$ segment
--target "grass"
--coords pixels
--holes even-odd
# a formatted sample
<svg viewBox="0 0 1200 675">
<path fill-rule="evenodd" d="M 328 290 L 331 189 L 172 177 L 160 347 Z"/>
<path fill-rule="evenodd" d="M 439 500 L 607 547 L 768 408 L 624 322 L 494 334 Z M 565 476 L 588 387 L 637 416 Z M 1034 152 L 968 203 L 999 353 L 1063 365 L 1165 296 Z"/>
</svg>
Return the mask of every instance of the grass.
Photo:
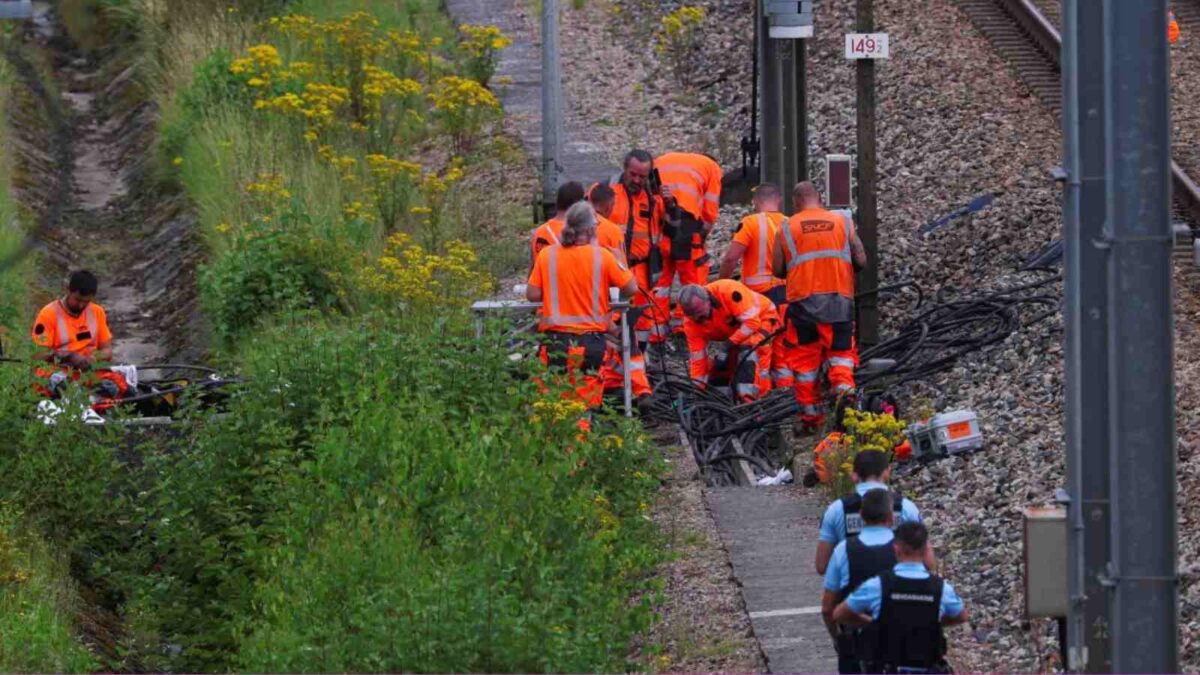
<svg viewBox="0 0 1200 675">
<path fill-rule="evenodd" d="M 37 537 L 13 536 L 22 563 L 46 572 L 27 584 L 39 592 L 35 626 L 48 659 L 12 668 L 41 670 L 112 669 L 182 671 L 614 671 L 640 667 L 626 661 L 630 642 L 650 625 L 661 549 L 647 514 L 663 469 L 661 457 L 631 421 L 602 414 L 586 436 L 575 425 L 581 412 L 554 374 L 509 361 L 510 346 L 497 339 L 475 340 L 466 303 L 525 264 L 523 241 L 534 183 L 524 154 L 504 136 L 479 84 L 462 77 L 471 58 L 437 0 L 244 2 L 234 11 L 216 0 L 106 0 L 102 21 L 90 23 L 92 2 L 75 1 L 72 32 L 109 31 L 138 36 L 139 54 L 118 57 L 142 63 L 141 80 L 162 114 L 152 168 L 163 185 L 184 191 L 196 206 L 208 260 L 198 279 L 202 301 L 220 338 L 216 356 L 246 377 L 218 419 L 197 408 L 169 439 L 63 424 L 51 428 L 28 420 L 35 399 L 21 373 L 0 370 L 0 434 L 20 450 L 0 455 L 0 491 L 23 508 L 21 522 L 62 556 L 50 556 Z M 76 649 L 70 631 L 73 591 L 63 580 L 66 568 L 105 608 L 127 619 L 117 658 L 97 665 Z M 359 43 L 388 53 L 369 64 L 387 72 L 375 83 L 391 92 L 361 114 L 334 98 L 353 98 L 355 72 L 369 73 L 352 53 Z M 346 40 L 322 54 L 310 37 L 283 36 L 265 20 L 285 10 L 309 15 Z M 335 111 L 327 125 L 264 107 L 290 93 L 315 113 L 326 103 Z M 330 83 L 294 67 L 296 59 L 334 59 Z M 382 37 L 406 44 L 415 34 L 421 49 L 400 53 L 377 46 Z M 369 11 L 379 25 L 361 34 L 357 10 Z M 0 602 L 7 589 L 0 546 Z"/>
</svg>

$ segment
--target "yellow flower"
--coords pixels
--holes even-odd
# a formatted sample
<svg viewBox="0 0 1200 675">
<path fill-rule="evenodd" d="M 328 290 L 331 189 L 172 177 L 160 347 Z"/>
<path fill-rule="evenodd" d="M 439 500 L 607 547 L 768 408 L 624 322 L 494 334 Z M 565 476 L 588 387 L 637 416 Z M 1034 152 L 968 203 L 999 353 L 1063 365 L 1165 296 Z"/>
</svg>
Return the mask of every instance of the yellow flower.
<svg viewBox="0 0 1200 675">
<path fill-rule="evenodd" d="M 217 224 L 214 228 L 217 233 L 223 234 L 227 233 L 231 230 L 231 226 L 226 222 L 222 222 Z"/>
<path fill-rule="evenodd" d="M 172 165 L 177 167 L 182 165 L 184 163 L 184 159 L 180 156 L 176 156 L 172 161 Z"/>
</svg>

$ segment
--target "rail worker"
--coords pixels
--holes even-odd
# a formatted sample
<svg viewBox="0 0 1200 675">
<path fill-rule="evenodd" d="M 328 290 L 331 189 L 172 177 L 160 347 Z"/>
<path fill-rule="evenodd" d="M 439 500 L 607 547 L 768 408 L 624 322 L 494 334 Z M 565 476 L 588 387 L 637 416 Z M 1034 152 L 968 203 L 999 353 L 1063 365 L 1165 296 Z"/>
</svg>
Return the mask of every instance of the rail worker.
<svg viewBox="0 0 1200 675">
<path fill-rule="evenodd" d="M 924 562 L 929 558 L 928 529 L 921 523 L 904 523 L 894 530 L 894 546 L 897 562 L 891 569 L 865 581 L 834 609 L 833 619 L 841 623 L 862 626 L 872 625 L 876 632 L 876 646 L 864 663 L 864 672 L 903 673 L 952 673 L 945 660 L 946 644 L 943 627 L 967 622 L 968 615 L 961 600 L 950 583 L 931 573 Z"/>
<path fill-rule="evenodd" d="M 653 157 L 645 150 L 633 149 L 625 157 L 622 172 L 613 177 L 608 183 L 614 194 L 612 211 L 606 217 L 624 229 L 624 238 L 628 265 L 638 282 L 639 290 L 632 300 L 633 307 L 647 307 L 651 304 L 653 275 L 661 264 L 658 246 L 664 214 L 663 199 L 648 185 L 653 169 Z M 669 329 L 669 315 L 665 312 L 643 311 L 634 324 L 635 335 L 641 351 L 649 341 L 662 342 L 666 340 Z M 601 183 L 592 186 L 593 192 Z"/>
<path fill-rule="evenodd" d="M 596 213 L 598 221 L 597 230 L 597 244 L 611 252 L 624 267 L 626 259 L 626 249 L 624 231 L 609 219 L 613 210 L 616 194 L 610 186 L 603 184 L 597 184 L 589 191 L 588 198 Z M 632 394 L 639 402 L 653 393 L 647 375 L 644 353 L 635 340 L 630 347 L 629 369 Z M 623 389 L 625 365 L 620 347 L 612 345 L 610 340 L 609 348 L 605 358 L 606 365 L 601 370 L 601 377 L 606 391 L 620 388 Z M 619 315 L 614 315 L 614 322 L 620 319 Z"/>
<path fill-rule="evenodd" d="M 814 431 L 824 423 L 824 412 L 819 379 L 822 366 L 828 365 L 828 378 L 835 393 L 841 395 L 854 390 L 854 370 L 858 362 L 854 336 L 854 273 L 867 264 L 866 254 L 850 216 L 825 210 L 815 186 L 804 180 L 793 189 L 794 214 L 781 226 L 774 252 L 773 265 L 776 275 L 786 279 L 788 362 L 794 378 L 794 391 L 801 408 L 800 419 L 806 430 Z"/>
<path fill-rule="evenodd" d="M 848 538 L 858 536 L 863 529 L 861 512 L 863 496 L 872 489 L 888 489 L 887 483 L 890 478 L 890 460 L 886 453 L 874 450 L 866 450 L 858 453 L 854 458 L 851 476 L 855 484 L 855 489 L 831 503 L 823 513 L 815 559 L 815 567 L 818 574 L 826 574 L 830 559 L 837 544 Z M 922 522 L 921 514 L 916 505 L 898 492 L 892 492 L 895 523 Z M 934 565 L 931 558 L 929 564 Z"/>
<path fill-rule="evenodd" d="M 837 654 L 839 673 L 864 673 L 861 659 L 869 656 L 866 649 L 871 639 L 870 627 L 858 628 L 838 624 L 833 618 L 834 609 L 865 581 L 893 568 L 897 561 L 893 543 L 893 495 L 886 489 L 875 488 L 867 491 L 862 497 L 861 515 L 864 526 L 859 535 L 839 542 L 834 551 L 824 579 L 824 591 L 821 605 L 822 617 L 834 641 Z"/>
<path fill-rule="evenodd" d="M 753 193 L 752 201 L 755 212 L 745 217 L 735 228 L 732 240 L 721 262 L 719 272 L 720 278 L 732 278 L 740 263 L 742 282 L 753 290 L 768 297 L 777 307 L 781 317 L 786 316 L 786 282 L 773 274 L 772 267 L 774 250 L 779 229 L 786 217 L 781 213 L 782 193 L 778 186 L 765 182 L 756 187 Z M 788 350 L 782 337 L 773 342 L 772 373 L 773 386 L 777 388 L 792 388 L 794 384 L 792 372 L 788 366 Z"/>
<path fill-rule="evenodd" d="M 655 159 L 654 167 L 661 182 L 661 193 L 665 204 L 664 236 L 660 241 L 660 249 L 664 255 L 663 270 L 654 287 L 655 303 L 659 313 L 666 314 L 670 309 L 670 290 L 677 275 L 681 284 L 707 284 L 711 259 L 706 250 L 706 239 L 718 220 L 721 191 L 722 171 L 718 163 L 709 156 L 701 154 L 671 152 Z M 672 319 L 672 333 L 681 331 L 683 316 L 681 308 L 677 303 Z"/>
<path fill-rule="evenodd" d="M 91 271 L 77 270 L 70 274 L 61 297 L 43 307 L 38 313 L 31 331 L 32 339 L 37 349 L 33 359 L 50 364 L 48 368 L 39 367 L 36 371 L 37 378 L 47 381 L 39 384 L 39 391 L 47 395 L 54 395 L 67 380 L 80 381 L 86 371 L 85 385 L 91 387 L 106 398 L 115 398 L 125 393 L 128 384 L 120 374 L 101 369 L 93 370 L 97 363 L 111 361 L 113 352 L 113 340 L 104 308 L 95 302 L 99 281 Z"/>
<path fill-rule="evenodd" d="M 596 372 L 600 368 L 607 346 L 605 335 L 613 329 L 609 304 L 609 288 L 618 288 L 622 297 L 629 297 L 636 289 L 636 281 L 611 253 L 595 243 L 597 219 L 591 205 L 580 201 L 567 210 L 559 242 L 543 248 L 539 253 L 528 281 L 526 295 L 529 302 L 542 303 L 539 331 L 546 334 L 548 340 L 538 355 L 547 366 L 565 367 L 567 376 L 577 395 L 588 407 L 598 407 L 602 401 L 603 385 Z"/>
<path fill-rule="evenodd" d="M 1168 42 L 1171 44 L 1175 43 L 1179 38 L 1180 34 L 1180 28 L 1173 11 L 1173 9 L 1169 9 L 1168 14 L 1169 23 L 1168 24 Z"/>
<path fill-rule="evenodd" d="M 565 215 L 571 206 L 584 200 L 584 189 L 580 183 L 573 181 L 559 185 L 556 194 L 556 215 L 531 231 L 531 265 L 536 262 L 539 252 L 545 247 L 560 243 L 561 233 L 565 224 Z"/>
<path fill-rule="evenodd" d="M 735 280 L 717 280 L 705 286 L 690 283 L 681 289 L 678 301 L 684 312 L 684 332 L 688 345 L 690 378 L 704 386 L 732 386 L 737 400 L 745 402 L 759 398 L 770 390 L 770 372 L 772 352 L 771 338 L 783 327 L 773 302 Z M 710 341 L 727 341 L 731 344 L 720 366 L 715 369 L 706 349 Z"/>
</svg>

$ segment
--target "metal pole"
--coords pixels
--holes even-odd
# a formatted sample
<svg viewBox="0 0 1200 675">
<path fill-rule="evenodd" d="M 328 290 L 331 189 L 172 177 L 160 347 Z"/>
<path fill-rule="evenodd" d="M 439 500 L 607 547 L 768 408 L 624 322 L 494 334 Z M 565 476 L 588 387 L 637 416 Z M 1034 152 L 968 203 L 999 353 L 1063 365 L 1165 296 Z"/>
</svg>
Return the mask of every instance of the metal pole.
<svg viewBox="0 0 1200 675">
<path fill-rule="evenodd" d="M 542 0 L 542 80 L 541 84 L 542 104 L 542 191 L 543 217 L 548 218 L 554 214 L 555 194 L 559 184 L 563 109 L 562 86 L 559 59 L 559 23 L 558 0 Z"/>
<path fill-rule="evenodd" d="M 1109 488 L 1107 285 L 1107 252 L 1100 246 L 1106 215 L 1106 189 L 1104 69 L 1079 65 L 1104 63 L 1103 4 L 1088 0 L 1063 0 L 1062 62 L 1064 151 L 1067 180 L 1064 198 L 1065 330 L 1064 334 L 1066 385 L 1067 488 L 1070 495 L 1068 557 L 1070 612 L 1067 634 L 1067 669 L 1078 672 L 1106 672 L 1112 669 L 1109 635 L 1109 591 L 1100 583 L 1108 562 Z"/>
<path fill-rule="evenodd" d="M 873 59 L 858 59 L 856 63 L 857 79 L 858 206 L 856 223 L 868 260 L 867 266 L 859 272 L 858 288 L 864 290 L 878 288 L 878 256 L 876 178 L 876 118 L 875 63 Z M 857 304 L 858 316 L 857 326 L 858 340 L 864 346 L 879 344 L 879 319 L 876 294 L 865 295 Z M 857 0 L 857 33 L 874 33 L 874 0 Z"/>
<path fill-rule="evenodd" d="M 1108 364 L 1112 384 L 1109 393 L 1111 536 L 1111 561 L 1107 583 L 1112 584 L 1112 668 L 1118 672 L 1177 672 L 1178 662 L 1173 351 L 1169 107 L 1166 0 L 1104 0 L 1106 104 L 1106 161 L 1112 189 L 1107 191 L 1108 219 L 1106 243 L 1111 247 L 1108 274 L 1109 337 Z"/>
<path fill-rule="evenodd" d="M 777 183 L 787 196 L 795 183 L 807 178 L 806 65 L 806 42 L 802 39 L 782 39 L 765 37 L 762 41 L 763 73 L 761 181 Z M 784 213 L 791 213 L 790 199 L 784 199 Z M 764 36 L 769 33 L 764 23 L 761 29 Z"/>
<path fill-rule="evenodd" d="M 629 306 L 621 309 L 621 332 L 623 379 L 623 399 L 625 416 L 632 417 L 632 390 L 631 373 L 632 369 L 631 356 L 631 338 L 628 318 Z"/>
</svg>

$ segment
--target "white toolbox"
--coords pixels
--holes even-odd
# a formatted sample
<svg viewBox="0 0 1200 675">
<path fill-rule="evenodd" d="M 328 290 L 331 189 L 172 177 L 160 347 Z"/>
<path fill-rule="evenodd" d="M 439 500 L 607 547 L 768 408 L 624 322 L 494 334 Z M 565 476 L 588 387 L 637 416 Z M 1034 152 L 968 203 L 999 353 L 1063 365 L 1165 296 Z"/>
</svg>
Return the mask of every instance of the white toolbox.
<svg viewBox="0 0 1200 675">
<path fill-rule="evenodd" d="M 918 422 L 911 425 L 906 429 L 906 434 L 912 447 L 913 457 L 917 459 L 930 459 L 969 452 L 982 449 L 983 441 L 976 413 L 968 410 L 956 410 L 937 414 L 925 422 Z"/>
</svg>

